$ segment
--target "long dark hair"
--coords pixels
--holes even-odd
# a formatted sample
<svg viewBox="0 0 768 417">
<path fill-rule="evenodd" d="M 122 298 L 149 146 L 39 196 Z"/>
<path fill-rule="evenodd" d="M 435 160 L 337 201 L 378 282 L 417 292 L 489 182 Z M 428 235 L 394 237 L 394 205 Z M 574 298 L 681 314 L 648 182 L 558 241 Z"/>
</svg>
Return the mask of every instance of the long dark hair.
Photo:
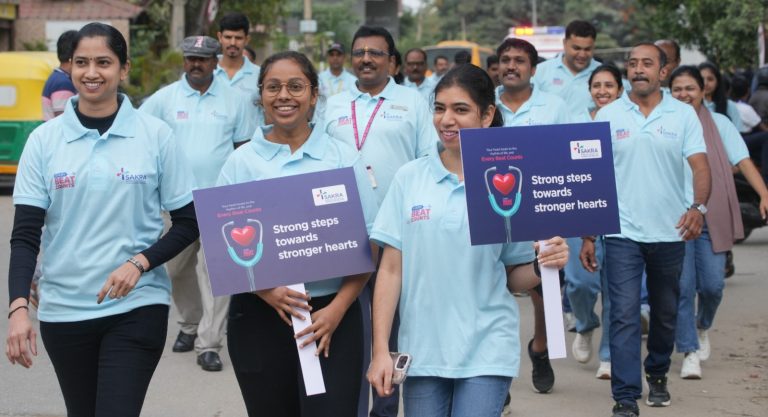
<svg viewBox="0 0 768 417">
<path fill-rule="evenodd" d="M 464 64 L 455 67 L 446 73 L 438 83 L 434 90 L 435 98 L 439 92 L 447 88 L 455 86 L 459 87 L 466 91 L 467 93 L 483 114 L 490 106 L 496 104 L 495 87 L 493 82 L 486 72 L 477 66 L 470 64 Z M 491 127 L 498 127 L 503 126 L 503 120 L 500 111 L 497 106 L 494 113 Z"/>
<path fill-rule="evenodd" d="M 725 86 L 722 79 L 722 75 L 718 67 L 714 64 L 710 62 L 703 62 L 698 67 L 699 71 L 706 69 L 712 72 L 715 76 L 717 82 L 717 86 L 712 94 L 712 101 L 715 105 L 715 111 L 728 117 L 727 110 L 727 96 L 725 90 Z"/>
</svg>

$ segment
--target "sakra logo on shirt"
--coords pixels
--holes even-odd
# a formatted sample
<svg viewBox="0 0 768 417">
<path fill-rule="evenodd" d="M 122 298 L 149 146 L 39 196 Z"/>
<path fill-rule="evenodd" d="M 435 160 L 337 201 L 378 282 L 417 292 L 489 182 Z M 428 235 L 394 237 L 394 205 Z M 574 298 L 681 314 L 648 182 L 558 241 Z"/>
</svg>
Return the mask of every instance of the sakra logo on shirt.
<svg viewBox="0 0 768 417">
<path fill-rule="evenodd" d="M 678 135 L 677 134 L 677 133 L 663 127 L 664 126 L 659 126 L 657 130 L 658 134 L 662 136 L 662 138 L 669 139 L 676 139 Z"/>
<path fill-rule="evenodd" d="M 60 173 L 55 173 L 53 177 L 54 187 L 56 190 L 68 188 L 75 188 L 75 173 L 59 172 Z"/>
<path fill-rule="evenodd" d="M 430 219 L 431 206 L 425 206 L 420 204 L 412 207 L 411 210 L 411 217 L 409 223 L 414 223 L 418 221 L 422 221 Z"/>
<path fill-rule="evenodd" d="M 130 184 L 146 184 L 147 180 L 147 174 L 135 174 L 128 171 L 123 168 L 122 167 L 118 173 L 116 174 L 123 183 Z"/>
</svg>

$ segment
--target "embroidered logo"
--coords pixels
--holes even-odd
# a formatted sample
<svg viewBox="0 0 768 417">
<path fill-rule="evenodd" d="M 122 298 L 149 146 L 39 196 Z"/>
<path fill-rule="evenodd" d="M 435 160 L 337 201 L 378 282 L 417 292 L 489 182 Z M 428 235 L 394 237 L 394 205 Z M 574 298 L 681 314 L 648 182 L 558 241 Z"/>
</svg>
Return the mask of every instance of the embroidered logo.
<svg viewBox="0 0 768 417">
<path fill-rule="evenodd" d="M 188 113 L 185 111 L 177 111 L 176 115 L 176 119 L 179 120 L 187 120 L 188 118 Z"/>
<path fill-rule="evenodd" d="M 564 84 L 564 81 L 562 79 L 558 78 L 555 78 L 552 80 L 554 85 L 560 86 Z"/>
<path fill-rule="evenodd" d="M 390 105 L 390 107 L 391 110 L 397 110 L 406 112 L 408 111 L 408 107 L 403 105 L 399 105 L 394 104 Z"/>
<path fill-rule="evenodd" d="M 121 168 L 119 172 L 115 175 L 124 183 L 129 184 L 146 184 L 147 180 L 147 174 L 135 174 L 128 171 L 123 168 Z"/>
<path fill-rule="evenodd" d="M 217 120 L 226 120 L 227 118 L 228 117 L 224 114 L 220 113 L 215 110 L 211 112 L 211 115 L 212 117 Z"/>
<path fill-rule="evenodd" d="M 54 174 L 53 179 L 54 183 L 54 187 L 56 190 L 60 189 L 71 188 L 75 188 L 75 173 L 60 172 Z"/>
<path fill-rule="evenodd" d="M 409 223 L 414 223 L 418 221 L 430 220 L 430 215 L 431 207 L 422 205 L 416 205 L 411 208 L 411 217 Z"/>
<path fill-rule="evenodd" d="M 337 125 L 340 126 L 350 125 L 352 121 L 350 117 L 348 116 L 342 116 L 337 119 Z"/>
<path fill-rule="evenodd" d="M 630 131 L 626 129 L 620 129 L 616 130 L 616 140 L 620 140 L 629 138 L 630 134 Z"/>
<path fill-rule="evenodd" d="M 659 126 L 657 130 L 657 132 L 662 138 L 667 139 L 677 139 L 678 136 L 677 133 L 664 128 L 663 126 Z"/>
<path fill-rule="evenodd" d="M 394 113 L 383 111 L 380 115 L 381 118 L 388 121 L 401 121 L 403 120 L 403 116 L 399 114 L 392 114 Z"/>
</svg>

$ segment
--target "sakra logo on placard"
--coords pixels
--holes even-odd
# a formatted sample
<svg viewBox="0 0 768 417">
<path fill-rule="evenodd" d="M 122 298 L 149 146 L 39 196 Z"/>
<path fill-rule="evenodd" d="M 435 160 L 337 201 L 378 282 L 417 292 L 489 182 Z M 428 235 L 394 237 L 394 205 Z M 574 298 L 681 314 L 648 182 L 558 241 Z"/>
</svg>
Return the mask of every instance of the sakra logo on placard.
<svg viewBox="0 0 768 417">
<path fill-rule="evenodd" d="M 600 140 L 595 139 L 593 140 L 584 140 L 572 141 L 570 142 L 571 158 L 572 160 L 591 159 L 598 159 L 602 157 L 602 153 Z"/>
<path fill-rule="evenodd" d="M 315 206 L 319 206 L 340 203 L 348 201 L 346 189 L 344 184 L 337 185 L 312 189 L 312 193 Z"/>
</svg>

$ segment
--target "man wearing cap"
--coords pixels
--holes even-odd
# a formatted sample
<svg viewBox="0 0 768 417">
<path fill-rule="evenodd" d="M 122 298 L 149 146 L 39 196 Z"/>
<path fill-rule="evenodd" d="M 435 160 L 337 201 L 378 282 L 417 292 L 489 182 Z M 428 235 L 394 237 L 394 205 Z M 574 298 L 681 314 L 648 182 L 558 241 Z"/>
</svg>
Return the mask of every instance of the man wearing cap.
<svg viewBox="0 0 768 417">
<path fill-rule="evenodd" d="M 219 22 L 220 29 L 217 33 L 218 40 L 221 44 L 221 53 L 219 62 L 214 72 L 214 76 L 222 80 L 228 85 L 241 91 L 247 99 L 252 108 L 251 114 L 255 119 L 256 127 L 265 124 L 258 85 L 258 80 L 260 72 L 260 67 L 252 63 L 245 54 L 245 48 L 250 41 L 250 24 L 248 18 L 241 13 L 233 12 L 225 15 Z"/>
<path fill-rule="evenodd" d="M 354 75 L 344 69 L 345 55 L 344 46 L 338 42 L 333 42 L 329 47 L 327 51 L 327 60 L 329 68 L 323 71 L 318 74 L 319 82 L 319 90 L 321 98 L 317 103 L 315 113 L 313 117 L 313 122 L 320 124 L 326 107 L 326 100 L 331 97 L 354 86 L 357 79 Z"/>
<path fill-rule="evenodd" d="M 156 116 L 170 125 L 188 160 L 192 165 L 197 187 L 202 188 L 214 186 L 222 166 L 234 149 L 249 139 L 256 127 L 253 118 L 249 116 L 249 105 L 243 94 L 213 75 L 218 61 L 219 42 L 208 36 L 192 36 L 184 39 L 181 46 L 184 58 L 184 74 L 180 80 L 159 90 L 141 106 L 140 110 Z M 205 265 L 197 269 L 201 243 L 197 240 L 166 265 L 173 284 L 172 295 L 181 319 L 181 330 L 173 347 L 174 353 L 196 350 L 198 363 L 205 371 L 221 371 L 222 365 L 218 352 L 222 348 L 229 297 L 213 297 Z"/>
</svg>

